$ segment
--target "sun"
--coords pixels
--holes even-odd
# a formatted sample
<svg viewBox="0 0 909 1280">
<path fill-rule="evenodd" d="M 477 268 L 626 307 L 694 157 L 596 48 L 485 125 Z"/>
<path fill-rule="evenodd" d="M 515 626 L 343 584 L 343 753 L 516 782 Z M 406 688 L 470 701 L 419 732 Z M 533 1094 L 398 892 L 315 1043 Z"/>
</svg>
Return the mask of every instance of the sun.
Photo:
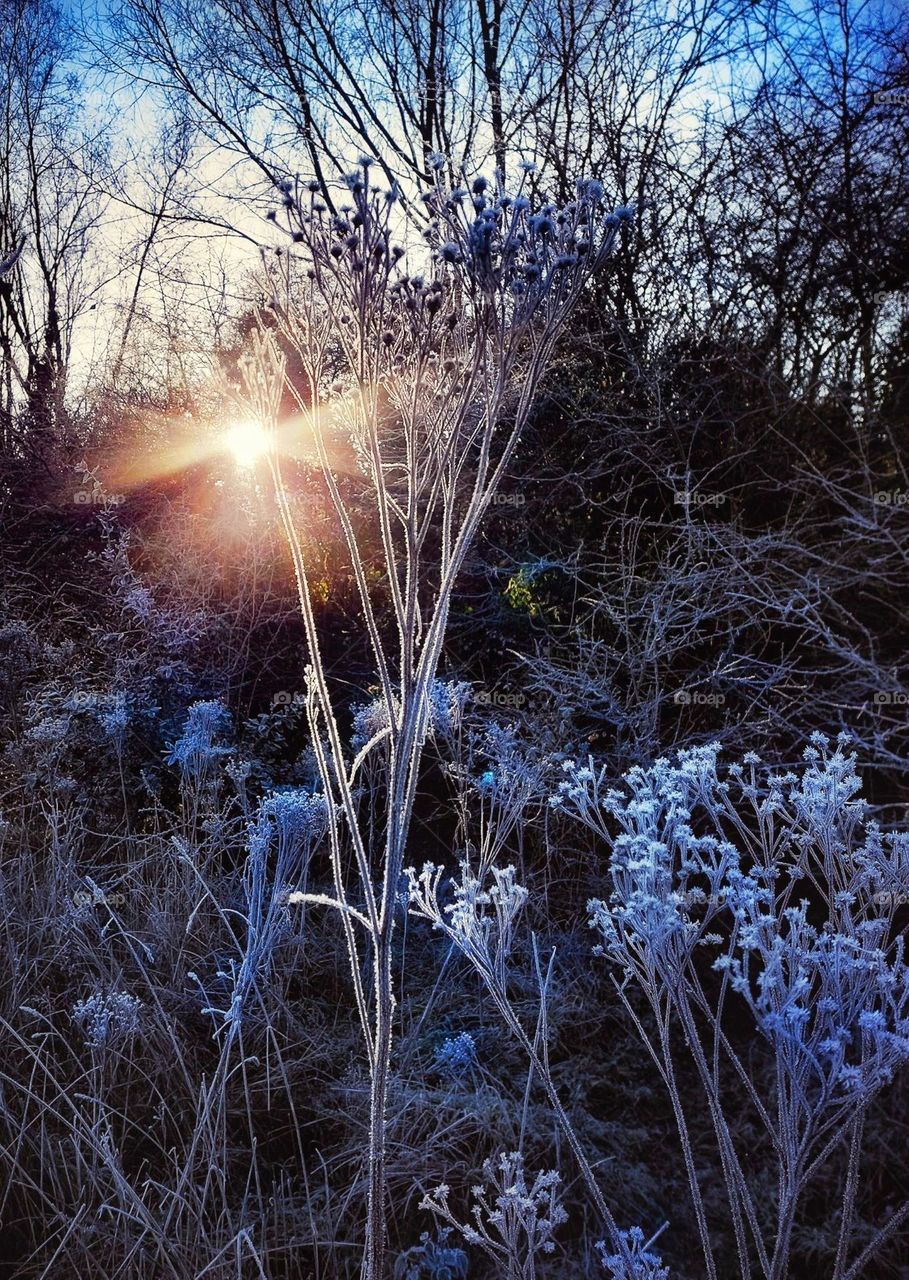
<svg viewBox="0 0 909 1280">
<path fill-rule="evenodd" d="M 242 470 L 251 469 L 270 449 L 270 438 L 262 423 L 254 419 L 245 419 L 231 424 L 223 434 L 224 448 L 232 454 L 235 465 Z"/>
</svg>

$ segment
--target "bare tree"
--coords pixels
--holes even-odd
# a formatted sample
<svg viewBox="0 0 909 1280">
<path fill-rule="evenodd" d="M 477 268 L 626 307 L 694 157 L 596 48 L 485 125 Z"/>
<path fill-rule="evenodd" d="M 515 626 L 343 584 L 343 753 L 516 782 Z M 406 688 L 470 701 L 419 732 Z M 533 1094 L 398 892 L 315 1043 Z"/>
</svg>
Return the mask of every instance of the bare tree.
<svg viewBox="0 0 909 1280">
<path fill-rule="evenodd" d="M 76 88 L 62 73 L 67 51 L 67 32 L 59 9 L 31 1 L 25 4 L 5 3 L 0 42 L 4 73 L 0 96 L 0 255 L 21 249 L 0 282 L 0 354 L 3 362 L 2 451 L 6 458 L 29 456 L 34 463 L 45 459 L 61 426 L 74 325 L 90 304 L 99 283 L 92 264 L 93 240 L 105 207 L 98 183 L 108 147 L 104 123 L 94 131 L 81 131 L 74 120 L 78 111 Z"/>
</svg>

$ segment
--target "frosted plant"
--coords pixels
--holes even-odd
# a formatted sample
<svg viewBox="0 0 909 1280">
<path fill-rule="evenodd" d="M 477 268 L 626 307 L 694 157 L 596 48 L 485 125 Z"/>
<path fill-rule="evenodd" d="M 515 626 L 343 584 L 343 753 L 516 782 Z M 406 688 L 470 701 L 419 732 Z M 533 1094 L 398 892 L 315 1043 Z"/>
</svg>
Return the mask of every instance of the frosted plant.
<svg viewBox="0 0 909 1280">
<path fill-rule="evenodd" d="M 414 913 L 432 922 L 435 927 L 444 931 L 449 938 L 483 975 L 504 990 L 506 981 L 506 965 L 515 937 L 515 927 L 528 896 L 525 888 L 515 882 L 515 867 L 491 868 L 492 883 L 485 885 L 473 874 L 467 863 L 462 863 L 460 879 L 450 881 L 454 900 L 440 911 L 438 897 L 443 868 L 427 863 L 419 875 L 408 868 L 411 907 Z"/>
<path fill-rule="evenodd" d="M 459 1080 L 473 1071 L 477 1062 L 476 1042 L 469 1032 L 461 1032 L 457 1036 L 446 1038 L 435 1050 L 435 1066 L 440 1075 L 456 1080 Z"/>
<path fill-rule="evenodd" d="M 465 682 L 434 680 L 428 690 L 429 710 L 428 730 L 431 735 L 445 743 L 454 755 L 457 741 L 462 729 L 465 707 L 470 698 L 471 686 Z"/>
<path fill-rule="evenodd" d="M 166 757 L 166 762 L 179 767 L 184 784 L 200 787 L 208 778 L 213 762 L 221 757 L 231 754 L 232 748 L 216 744 L 216 739 L 230 730 L 231 724 L 230 713 L 222 701 L 208 700 L 191 704 L 180 736 L 170 744 Z"/>
<path fill-rule="evenodd" d="M 443 1184 L 425 1196 L 420 1206 L 459 1231 L 466 1243 L 479 1247 L 496 1266 L 497 1273 L 511 1280 L 535 1280 L 537 1256 L 552 1254 L 555 1250 L 554 1231 L 568 1219 L 559 1197 L 560 1179 L 556 1171 L 539 1172 L 528 1185 L 522 1153 L 502 1153 L 496 1161 L 488 1160 L 483 1164 L 484 1182 L 472 1188 L 472 1223 L 460 1223 L 449 1205 L 449 1188 Z"/>
<path fill-rule="evenodd" d="M 394 1269 L 395 1280 L 467 1280 L 468 1272 L 467 1255 L 463 1250 L 449 1246 L 447 1241 L 452 1229 L 446 1227 L 438 1230 L 436 1242 L 427 1233 L 423 1233 L 420 1244 L 404 1252 L 396 1261 Z"/>
<path fill-rule="evenodd" d="M 587 1156 L 562 1104 L 552 1078 L 545 1049 L 541 1052 L 538 1038 L 530 1039 L 509 997 L 507 963 L 515 942 L 515 926 L 528 899 L 526 888 L 516 883 L 514 867 L 490 868 L 491 883 L 478 879 L 467 863 L 462 863 L 460 879 L 451 879 L 452 901 L 444 906 L 440 903 L 443 869 L 427 863 L 420 873 L 407 869 L 411 913 L 432 923 L 474 967 L 504 1020 L 527 1055 L 541 1083 L 581 1171 L 590 1194 L 610 1234 L 614 1250 L 621 1254 L 628 1249 L 602 1194 Z M 539 1028 L 546 1030 L 546 994 L 551 968 L 544 979 L 534 939 L 534 956 L 540 993 Z"/>
<path fill-rule="evenodd" d="M 291 861 L 303 850 L 309 850 L 325 834 L 328 818 L 324 797 L 301 788 L 287 788 L 269 792 L 261 799 L 254 828 L 259 837 L 269 837 L 273 832 L 277 840 L 277 862 L 282 875 L 292 875 Z"/>
<path fill-rule="evenodd" d="M 709 1275 L 716 1276 L 707 1218 L 695 1171 L 685 1108 L 676 1083 L 674 1060 L 681 1036 L 699 1074 L 718 1142 L 743 1276 L 750 1276 L 753 1252 L 762 1274 L 772 1280 L 786 1274 L 797 1211 L 807 1182 L 844 1140 L 852 1144 L 834 1278 L 857 1275 L 858 1262 L 848 1265 L 862 1123 L 867 1102 L 909 1059 L 909 977 L 902 936 L 894 928 L 895 897 L 882 896 L 878 886 L 896 884 L 906 868 L 907 844 L 902 835 L 884 836 L 867 815 L 854 762 L 842 736 L 834 750 L 822 735 L 813 735 L 801 773 L 774 773 L 751 753 L 719 777 L 716 744 L 680 752 L 676 764 L 664 759 L 627 773 L 622 791 L 604 787 L 602 771 L 568 762 L 553 799 L 605 838 L 611 849 L 611 896 L 590 902 L 591 924 L 601 936 L 599 949 L 622 973 L 621 995 L 661 1072 L 673 1102 Z M 777 1156 L 779 1190 L 773 1230 L 761 1221 L 739 1148 L 723 1085 L 726 1070 L 744 1086 Z M 732 1002 L 745 1003 L 772 1055 L 774 1086 L 768 1095 L 759 1068 L 738 1053 L 725 1027 Z M 648 1032 L 623 993 L 631 980 L 640 985 L 650 1007 L 654 1029 Z M 864 1261 L 909 1212 L 909 1203 L 899 1209 L 861 1256 Z"/>
<path fill-rule="evenodd" d="M 204 1011 L 220 1017 L 225 1025 L 235 1029 L 241 1025 L 245 1006 L 251 993 L 258 993 L 258 984 L 269 976 L 275 945 L 291 928 L 290 908 L 312 897 L 306 892 L 311 857 L 328 830 L 328 811 L 323 797 L 298 788 L 269 792 L 260 802 L 248 836 L 248 853 L 243 874 L 244 906 L 242 915 L 245 933 L 241 955 L 230 969 L 231 992 L 228 1007 L 223 1010 L 208 1006 Z"/>
<path fill-rule="evenodd" d="M 661 1231 L 656 1233 L 650 1240 L 645 1240 L 644 1232 L 636 1227 L 622 1234 L 628 1251 L 627 1255 L 611 1253 L 607 1246 L 601 1243 L 598 1247 L 603 1264 L 613 1280 L 669 1280 L 669 1269 L 663 1265 L 660 1256 L 652 1251 L 652 1246 Z"/>
<path fill-rule="evenodd" d="M 166 763 L 179 767 L 187 838 L 193 839 L 205 810 L 210 809 L 218 787 L 217 763 L 233 754 L 233 748 L 217 741 L 231 730 L 231 718 L 228 709 L 221 700 L 201 700 L 191 704 L 181 733 L 170 745 L 165 756 Z"/>
<path fill-rule="evenodd" d="M 462 823 L 464 841 L 475 845 L 481 874 L 493 866 L 514 835 L 520 843 L 521 825 L 532 805 L 544 798 L 546 762 L 535 748 L 518 743 L 514 728 L 492 722 L 485 725 L 481 733 L 472 734 L 463 753 L 467 770 L 474 767 L 473 790 L 480 801 L 477 813 L 475 807 L 465 808 Z"/>
<path fill-rule="evenodd" d="M 351 738 L 351 745 L 358 752 L 381 737 L 389 735 L 392 722 L 387 703 L 381 698 L 377 698 L 367 704 L 358 704 L 353 707 L 353 730 Z"/>
<path fill-rule="evenodd" d="M 269 455 L 282 524 L 291 550 L 308 647 L 307 715 L 322 791 L 340 823 L 329 831 L 333 897 L 321 899 L 339 911 L 370 1074 L 370 1111 L 364 1280 L 382 1280 L 385 1263 L 385 1118 L 394 1020 L 393 941 L 397 901 L 426 743 L 453 728 L 451 698 L 443 698 L 437 685 L 453 590 L 474 539 L 513 456 L 556 342 L 576 303 L 610 256 L 620 227 L 634 217 L 633 207 L 610 211 L 598 183 L 579 182 L 576 198 L 562 206 L 532 203 L 524 173 L 514 191 L 478 176 L 469 190 L 447 191 L 439 167 L 426 200 L 422 247 L 408 252 L 395 239 L 412 231 L 398 189 L 377 186 L 378 166 L 365 156 L 340 190 L 284 178 L 276 182 L 282 214 L 271 214 L 288 243 L 263 256 L 274 289 L 270 312 L 281 337 L 264 328 L 253 335 L 242 365 L 244 407 L 276 438 L 284 395 L 294 395 L 336 517 L 358 595 L 377 685 L 374 703 L 358 724 L 352 759 L 338 723 L 337 698 L 323 655 L 317 619 L 318 588 L 283 478 L 277 446 Z M 336 446 L 342 441 L 353 449 L 374 521 L 369 537 L 336 472 Z M 292 346 L 300 375 L 287 380 L 284 348 Z"/>
<path fill-rule="evenodd" d="M 118 695 L 112 705 L 98 712 L 97 719 L 102 730 L 112 747 L 117 760 L 125 815 L 129 815 L 129 802 L 123 756 L 127 733 L 132 719 L 129 708 L 123 695 Z"/>
<path fill-rule="evenodd" d="M 68 717 L 54 716 L 45 716 L 27 729 L 26 736 L 31 742 L 43 747 L 57 747 L 63 742 L 70 728 L 70 721 Z"/>
<path fill-rule="evenodd" d="M 90 1046 L 97 1049 L 126 1045 L 139 1031 L 141 1002 L 127 993 L 112 989 L 107 991 L 98 990 L 74 1005 L 71 1014 L 73 1021 L 82 1028 Z"/>
<path fill-rule="evenodd" d="M 546 797 L 548 761 L 537 748 L 518 741 L 514 728 L 466 714 L 466 704 L 460 715 L 461 724 L 457 742 L 452 744 L 451 757 L 441 763 L 452 785 L 459 822 L 456 840 L 459 845 L 470 849 L 477 880 L 483 880 L 492 875 L 502 859 L 521 852 L 523 830 L 534 806 L 542 804 Z"/>
<path fill-rule="evenodd" d="M 118 754 L 122 751 L 125 735 L 130 723 L 130 715 L 127 707 L 121 703 L 99 713 L 98 717 L 99 723 L 107 737 L 111 740 Z"/>
</svg>

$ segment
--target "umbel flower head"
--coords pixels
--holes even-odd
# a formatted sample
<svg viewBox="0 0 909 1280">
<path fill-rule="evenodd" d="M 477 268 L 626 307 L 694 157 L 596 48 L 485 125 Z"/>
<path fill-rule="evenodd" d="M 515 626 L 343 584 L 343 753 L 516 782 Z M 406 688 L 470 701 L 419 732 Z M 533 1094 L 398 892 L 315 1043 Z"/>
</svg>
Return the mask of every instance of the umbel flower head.
<svg viewBox="0 0 909 1280">
<path fill-rule="evenodd" d="M 760 1033 L 772 1044 L 779 1067 L 807 1102 L 832 1106 L 874 1093 L 909 1059 L 909 975 L 902 936 L 893 930 L 893 907 L 875 886 L 895 883 L 906 868 L 906 842 L 898 835 L 883 838 L 875 823 L 867 823 L 853 756 L 816 734 L 806 750 L 802 774 L 771 774 L 754 754 L 731 766 L 727 780 L 718 776 L 718 744 L 680 752 L 676 764 L 664 759 L 626 774 L 624 791 L 601 790 L 598 775 L 570 764 L 557 793 L 558 807 L 574 811 L 612 843 L 610 900 L 590 902 L 590 924 L 601 934 L 601 951 L 651 991 L 660 982 L 678 995 L 696 980 L 692 962 L 697 948 L 719 949 L 712 963 L 730 989 L 748 1003 Z"/>
<path fill-rule="evenodd" d="M 461 372 L 452 335 L 466 319 L 468 330 L 495 323 L 520 330 L 538 317 L 544 325 L 565 315 L 587 281 L 608 258 L 621 227 L 636 218 L 637 205 L 608 206 L 602 184 L 595 180 L 579 181 L 574 199 L 561 203 L 545 201 L 529 190 L 529 169 L 520 171 L 515 189 L 507 191 L 499 175 L 493 183 L 481 176 L 452 189 L 447 185 L 445 157 L 430 158 L 428 166 L 432 187 L 423 198 L 428 219 L 418 268 L 406 270 L 408 252 L 393 240 L 399 224 L 390 216 L 401 192 L 380 185 L 383 168 L 364 159 L 344 180 L 345 190 L 341 198 L 315 182 L 291 188 L 277 182 L 282 212 L 272 211 L 271 219 L 290 235 L 289 252 L 304 259 L 308 279 L 326 312 L 319 321 L 307 319 L 318 342 L 326 320 L 352 368 L 359 368 L 353 340 L 361 321 L 392 370 L 401 373 L 417 343 L 420 360 L 437 356 L 440 375 L 449 356 L 451 382 L 456 385 Z M 285 316 L 292 329 L 308 310 L 294 301 Z M 288 253 L 286 248 L 263 249 L 263 255 Z M 277 315 L 285 314 L 276 297 L 273 306 Z"/>
<path fill-rule="evenodd" d="M 482 975 L 504 989 L 506 964 L 514 942 L 516 925 L 528 897 L 527 890 L 516 882 L 514 866 L 491 869 L 492 884 L 483 885 L 466 862 L 461 864 L 461 877 L 450 881 L 454 899 L 444 908 L 438 903 L 443 868 L 430 863 L 425 864 L 419 876 L 412 867 L 407 870 L 411 914 L 431 921 L 475 966 Z"/>
<path fill-rule="evenodd" d="M 129 994 L 112 988 L 106 991 L 99 989 L 74 1005 L 71 1014 L 74 1023 L 81 1027 L 90 1046 L 100 1048 L 127 1044 L 139 1030 L 141 1001 Z"/>
<path fill-rule="evenodd" d="M 441 263 L 457 270 L 470 287 L 485 293 L 511 293 L 518 311 L 530 314 L 539 306 L 568 296 L 609 253 L 620 225 L 633 220 L 638 209 L 634 204 L 611 209 L 605 204 L 602 184 L 592 179 L 577 182 L 575 199 L 562 205 L 551 202 L 534 203 L 524 188 L 533 166 L 522 166 L 522 175 L 516 192 L 507 192 L 499 176 L 494 186 L 485 178 L 475 178 L 469 200 L 461 189 L 447 190 L 442 180 L 443 165 L 434 171 L 435 187 L 425 200 L 433 220 L 427 237 Z"/>
<path fill-rule="evenodd" d="M 628 1251 L 628 1257 L 613 1253 L 605 1244 L 601 1243 L 597 1246 L 604 1266 L 613 1280 L 669 1280 L 669 1268 L 664 1266 L 659 1255 L 652 1251 L 653 1237 L 649 1241 L 645 1240 L 644 1232 L 638 1227 L 634 1227 L 621 1234 Z"/>
<path fill-rule="evenodd" d="M 552 1254 L 555 1250 L 554 1231 L 568 1219 L 561 1201 L 561 1180 L 557 1171 L 538 1172 L 530 1182 L 525 1172 L 523 1155 L 519 1151 L 500 1154 L 497 1160 L 487 1159 L 483 1166 L 484 1181 L 473 1187 L 472 1223 L 459 1223 L 448 1204 L 449 1187 L 443 1184 L 425 1196 L 420 1206 L 459 1231 L 466 1243 L 478 1246 L 498 1265 L 501 1274 L 530 1274 L 535 1256 Z"/>
<path fill-rule="evenodd" d="M 256 825 L 264 830 L 274 827 L 280 841 L 290 845 L 319 838 L 326 828 L 327 818 L 327 806 L 324 797 L 302 788 L 284 788 L 267 793 L 259 802 Z"/>
<path fill-rule="evenodd" d="M 469 1032 L 461 1032 L 456 1036 L 447 1038 L 435 1050 L 435 1066 L 440 1075 L 457 1080 L 469 1074 L 475 1066 L 477 1061 L 476 1043 Z"/>
</svg>

